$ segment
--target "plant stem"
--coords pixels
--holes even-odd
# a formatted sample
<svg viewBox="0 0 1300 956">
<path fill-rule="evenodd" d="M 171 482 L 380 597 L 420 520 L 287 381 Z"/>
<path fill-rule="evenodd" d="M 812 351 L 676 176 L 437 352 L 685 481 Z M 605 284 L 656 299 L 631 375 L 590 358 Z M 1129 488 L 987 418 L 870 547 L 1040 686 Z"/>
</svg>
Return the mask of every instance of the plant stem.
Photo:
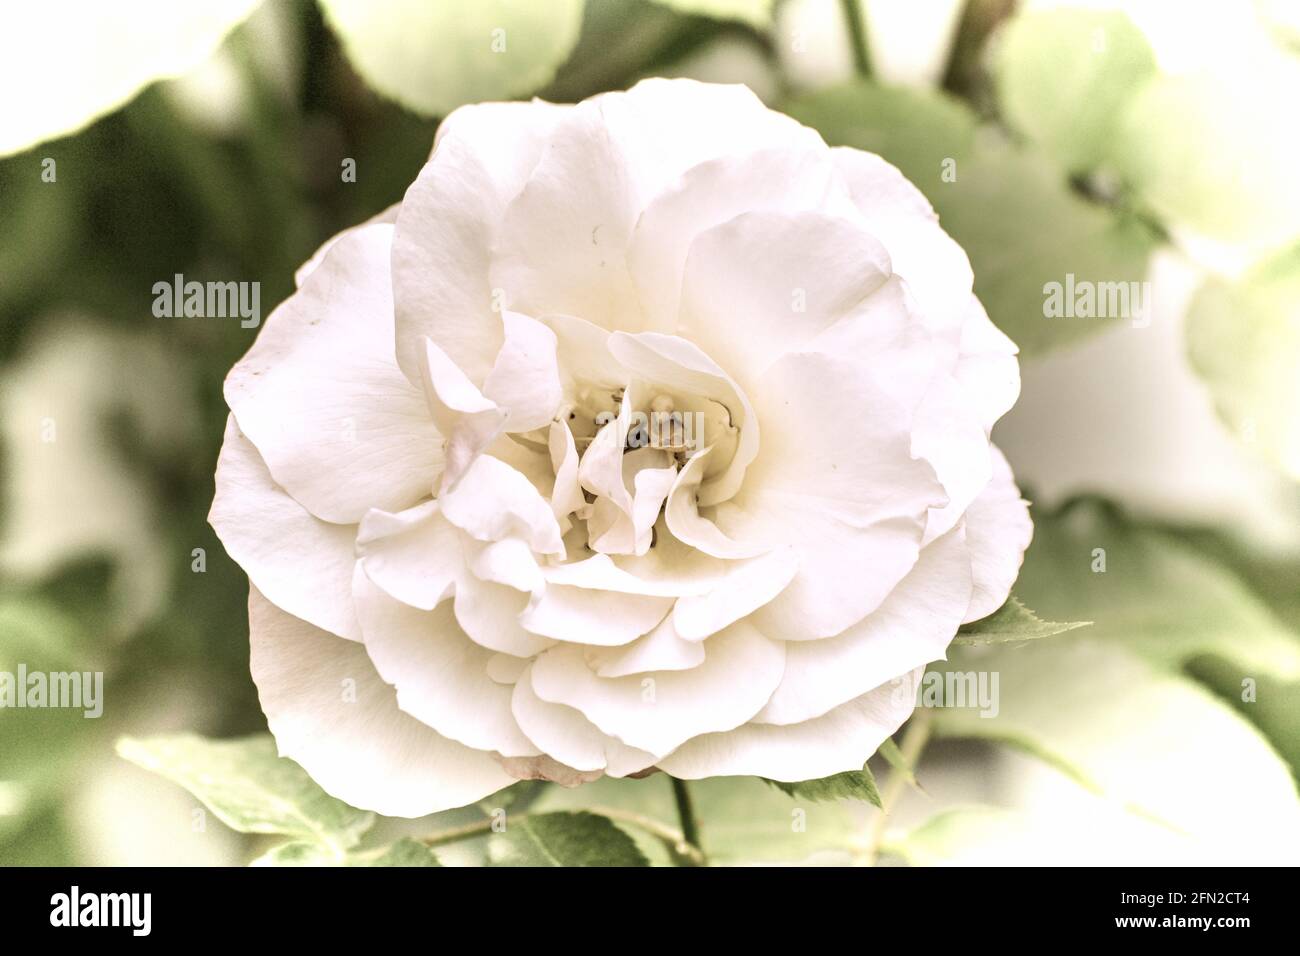
<svg viewBox="0 0 1300 956">
<path fill-rule="evenodd" d="M 685 843 L 696 850 L 703 861 L 704 855 L 697 818 L 690 793 L 686 781 L 670 776 L 682 832 Z"/>
<path fill-rule="evenodd" d="M 892 768 L 881 796 L 881 807 L 871 821 L 864 850 L 866 865 L 875 865 L 890 815 L 908 785 L 907 775 Z M 900 748 L 901 755 L 906 766 L 914 769 L 931 735 L 932 725 L 928 711 L 917 709 L 908 724 Z"/>
<path fill-rule="evenodd" d="M 862 79 L 869 79 L 871 75 L 870 60 L 866 38 L 866 29 L 861 6 L 859 0 L 841 0 L 842 8 L 849 34 L 855 70 Z"/>
</svg>

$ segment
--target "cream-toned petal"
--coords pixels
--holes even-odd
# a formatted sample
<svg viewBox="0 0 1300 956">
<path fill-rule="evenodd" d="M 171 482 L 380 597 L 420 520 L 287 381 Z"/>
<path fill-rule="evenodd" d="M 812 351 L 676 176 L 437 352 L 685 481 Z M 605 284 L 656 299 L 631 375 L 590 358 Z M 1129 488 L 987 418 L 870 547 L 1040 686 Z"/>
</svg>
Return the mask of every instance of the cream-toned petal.
<svg viewBox="0 0 1300 956">
<path fill-rule="evenodd" d="M 992 446 L 993 478 L 965 512 L 964 519 L 965 533 L 974 582 L 974 590 L 964 620 L 973 622 L 998 610 L 1009 596 L 1034 533 L 1027 503 L 1021 498 L 1010 467 L 1000 450 Z"/>
<path fill-rule="evenodd" d="M 518 728 L 510 709 L 511 689 L 492 680 L 486 669 L 492 652 L 473 642 L 462 632 L 447 603 L 431 611 L 419 610 L 392 598 L 370 581 L 359 566 L 352 589 L 363 631 L 365 648 L 381 678 L 395 686 L 399 708 L 448 738 L 478 750 L 495 751 L 510 756 L 534 756 L 537 751 Z"/>
<path fill-rule="evenodd" d="M 586 772 L 600 771 L 618 777 L 641 771 L 655 763 L 654 755 L 628 746 L 603 733 L 574 708 L 541 700 L 532 689 L 530 673 L 524 672 L 514 686 L 512 701 L 513 712 L 520 726 L 537 747 L 565 765 Z"/>
<path fill-rule="evenodd" d="M 591 662 L 595 665 L 597 675 L 606 678 L 619 677 L 646 672 L 685 670 L 699 666 L 706 658 L 703 642 L 685 640 L 677 631 L 673 622 L 673 616 L 669 615 L 649 633 L 625 646 L 600 650 L 591 655 Z"/>
<path fill-rule="evenodd" d="M 360 630 L 349 594 L 353 571 L 356 526 L 331 524 L 314 517 L 275 483 L 253 445 L 242 435 L 233 416 L 229 417 L 215 476 L 216 491 L 208 519 L 228 553 L 247 573 L 251 582 L 272 602 L 291 614 L 341 637 L 360 641 Z"/>
<path fill-rule="evenodd" d="M 390 816 L 417 817 L 473 803 L 514 782 L 489 754 L 447 739 L 398 708 L 395 691 L 379 677 L 362 644 L 338 638 L 280 610 L 252 588 L 249 603 L 252 674 L 267 721 L 281 754 L 296 761 L 330 794 L 354 806 Z"/>
<path fill-rule="evenodd" d="M 517 536 L 538 554 L 563 554 L 564 548 L 559 527 L 549 503 L 525 476 L 504 462 L 489 455 L 480 455 L 470 466 L 459 484 L 439 498 L 441 512 L 447 520 L 473 538 L 486 542 Z"/>
<path fill-rule="evenodd" d="M 371 509 L 362 520 L 356 542 L 357 561 L 372 581 L 394 598 L 417 608 L 431 610 L 449 594 L 456 580 L 463 572 L 465 557 L 461 545 L 461 533 L 442 516 L 438 501 L 431 500 L 396 514 Z"/>
<path fill-rule="evenodd" d="M 493 444 L 505 425 L 507 412 L 485 397 L 433 340 L 426 338 L 423 342 L 425 349 L 421 380 L 431 415 L 445 439 L 445 466 L 439 485 L 439 494 L 445 494 L 457 484 L 483 451 Z"/>
<path fill-rule="evenodd" d="M 586 665 L 583 649 L 563 644 L 537 657 L 532 670 L 532 688 L 540 699 L 574 707 L 601 730 L 632 747 L 660 755 L 667 754 L 693 736 L 735 728 L 749 719 L 761 709 L 779 682 L 784 667 L 785 647 L 742 621 L 709 639 L 706 660 L 694 669 L 602 679 Z"/>
<path fill-rule="evenodd" d="M 557 362 L 555 333 L 545 325 L 523 314 L 507 311 L 502 314 L 505 339 L 497 359 L 484 384 L 483 394 L 506 412 L 505 430 L 509 432 L 525 432 L 550 425 L 562 401 L 562 393 Z"/>
<path fill-rule="evenodd" d="M 481 386 L 493 364 L 504 338 L 499 311 L 508 305 L 496 293 L 489 276 L 492 250 L 506 206 L 518 194 L 548 144 L 553 130 L 572 107 L 537 102 L 527 103 L 490 103 L 461 107 L 440 122 L 433 154 L 405 195 L 397 217 L 393 246 L 393 262 L 397 361 L 411 382 L 419 384 L 425 359 L 424 337 L 431 337 L 472 382 Z"/>
<path fill-rule="evenodd" d="M 912 712 L 923 667 L 877 688 L 813 720 L 787 725 L 748 723 L 728 733 L 707 734 L 690 739 L 670 755 L 658 759 L 659 768 L 683 780 L 714 776 L 755 775 L 781 781 L 803 781 L 861 768 L 887 737 L 893 735 Z"/>
<path fill-rule="evenodd" d="M 959 527 L 924 548 L 915 566 L 874 612 L 842 633 L 821 640 L 789 642 L 784 678 L 763 710 L 753 719 L 758 723 L 791 724 L 813 719 L 902 673 L 943 658 L 963 619 L 973 591 L 965 534 Z"/>
<path fill-rule="evenodd" d="M 399 372 L 392 351 L 393 306 L 389 275 L 390 224 L 373 224 L 340 237 L 300 288 L 272 313 L 250 351 L 233 367 L 225 382 L 225 397 L 244 434 L 257 448 L 275 480 L 313 515 L 335 523 L 357 523 L 370 507 L 399 511 L 424 497 L 442 469 L 442 441 L 419 390 Z"/>
</svg>

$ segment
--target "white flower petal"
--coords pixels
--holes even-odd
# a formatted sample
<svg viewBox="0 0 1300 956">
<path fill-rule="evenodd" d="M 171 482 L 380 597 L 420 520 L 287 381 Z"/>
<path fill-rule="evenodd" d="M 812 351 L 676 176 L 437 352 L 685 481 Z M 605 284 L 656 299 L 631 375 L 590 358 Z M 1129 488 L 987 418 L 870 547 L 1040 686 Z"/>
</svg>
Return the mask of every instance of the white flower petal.
<svg viewBox="0 0 1300 956">
<path fill-rule="evenodd" d="M 399 372 L 392 354 L 392 298 L 389 277 L 390 224 L 375 224 L 338 239 L 300 289 L 274 311 L 249 352 L 231 370 L 225 384 L 225 397 L 242 430 L 258 449 L 276 481 L 315 516 L 337 523 L 356 523 L 371 506 L 397 511 L 425 496 L 442 467 L 442 440 L 430 417 L 422 394 Z"/>
<path fill-rule="evenodd" d="M 748 724 L 730 732 L 704 735 L 688 741 L 670 755 L 656 762 L 660 769 L 684 780 L 711 776 L 754 775 L 782 781 L 798 781 L 816 779 L 851 770 L 859 770 L 885 739 L 892 735 L 911 714 L 922 669 L 915 670 L 813 720 L 792 725 Z"/>
<path fill-rule="evenodd" d="M 757 406 L 762 373 L 780 356 L 798 350 L 886 282 L 892 271 L 884 245 L 851 220 L 814 212 L 784 213 L 750 211 L 702 233 L 692 244 L 685 266 L 678 331 L 710 356 L 725 357 L 726 369 Z M 766 418 L 760 411 L 759 420 L 767 430 Z"/>
<path fill-rule="evenodd" d="M 372 509 L 362 520 L 356 542 L 356 550 L 360 565 L 372 581 L 394 598 L 416 608 L 431 610 L 448 595 L 457 579 L 463 572 L 465 558 L 460 543 L 460 533 L 441 515 L 438 501 L 429 501 L 395 514 Z"/>
<path fill-rule="evenodd" d="M 672 618 L 677 634 L 687 641 L 699 642 L 771 602 L 791 581 L 801 565 L 796 550 L 787 547 L 774 550 L 762 556 L 728 563 L 726 573 L 707 593 L 682 597 L 675 603 Z"/>
<path fill-rule="evenodd" d="M 430 414 L 442 435 L 446 436 L 445 449 L 445 466 L 438 492 L 443 495 L 456 485 L 482 452 L 493 443 L 504 427 L 507 413 L 484 395 L 431 339 L 424 338 L 425 352 L 421 379 Z"/>
<path fill-rule="evenodd" d="M 398 707 L 442 735 L 477 750 L 494 751 L 510 756 L 529 756 L 538 753 L 519 729 L 510 711 L 511 689 L 489 678 L 487 664 L 493 653 L 473 642 L 461 631 L 447 603 L 430 612 L 413 608 L 389 596 L 370 581 L 359 566 L 353 584 L 353 594 L 363 631 L 365 648 L 381 677 L 396 688 Z"/>
<path fill-rule="evenodd" d="M 1021 383 L 1016 345 L 992 323 L 979 300 L 972 296 L 968 313 L 961 329 L 959 358 L 953 373 L 984 425 L 987 432 L 1015 403 L 1019 396 Z"/>
<path fill-rule="evenodd" d="M 846 181 L 868 229 L 884 243 L 896 272 L 906 280 L 909 288 L 920 304 L 928 328 L 933 332 L 950 333 L 959 329 L 966 314 L 967 302 L 973 283 L 973 272 L 965 252 L 941 227 L 937 216 L 921 192 L 893 166 L 877 155 L 849 148 L 835 148 L 831 152 Z"/>
<path fill-rule="evenodd" d="M 526 630 L 540 636 L 571 643 L 610 646 L 627 644 L 654 628 L 670 610 L 673 602 L 672 598 L 638 594 L 629 594 L 562 585 L 548 584 L 542 595 L 520 617 L 520 622 Z"/>
<path fill-rule="evenodd" d="M 424 337 L 430 337 L 475 384 L 481 384 L 495 361 L 504 337 L 496 299 L 489 275 L 490 253 L 505 206 L 517 195 L 541 155 L 556 124 L 571 108 L 534 101 L 530 103 L 492 103 L 462 107 L 440 122 L 433 154 L 405 195 L 397 219 L 393 250 L 397 361 L 410 381 L 419 384 L 425 359 Z"/>
<path fill-rule="evenodd" d="M 978 620 L 996 611 L 1008 598 L 1033 535 L 1033 527 L 1026 502 L 1022 500 L 1010 467 L 1000 450 L 991 445 L 993 460 L 993 478 L 967 510 L 964 517 L 966 538 L 973 573 L 974 589 L 964 621 Z"/>
<path fill-rule="evenodd" d="M 924 541 L 929 543 L 955 526 L 970 504 L 987 485 L 992 475 L 992 455 L 986 432 L 966 393 L 952 376 L 940 376 L 931 386 L 916 411 L 911 448 L 913 453 L 930 464 L 942 484 L 948 499 L 946 503 L 933 508 L 928 516 Z"/>
<path fill-rule="evenodd" d="M 447 520 L 475 539 L 488 542 L 514 536 L 526 542 L 533 551 L 543 554 L 563 554 L 564 548 L 559 526 L 548 502 L 525 476 L 501 460 L 488 455 L 482 455 L 474 460 L 457 486 L 439 498 L 441 511 Z"/>
<path fill-rule="evenodd" d="M 705 663 L 693 669 L 614 678 L 600 678 L 586 665 L 583 649 L 561 644 L 536 658 L 532 672 L 532 687 L 540 699 L 577 708 L 599 729 L 630 746 L 659 755 L 668 753 L 693 736 L 735 728 L 759 711 L 781 679 L 785 656 L 784 644 L 767 638 L 743 621 L 710 638 Z"/>
<path fill-rule="evenodd" d="M 230 415 L 216 470 L 216 491 L 208 519 L 229 555 L 246 571 L 250 580 L 269 600 L 290 613 L 332 633 L 355 641 L 361 639 L 359 625 L 348 594 L 353 573 L 355 526 L 329 524 L 311 515 L 274 482 L 257 452 Z"/>
<path fill-rule="evenodd" d="M 970 563 L 963 531 L 956 529 L 924 548 L 916 565 L 876 611 L 844 632 L 821 640 L 789 642 L 784 677 L 764 709 L 754 718 L 757 723 L 790 724 L 813 719 L 904 672 L 942 658 L 965 615 L 972 591 Z"/>
<path fill-rule="evenodd" d="M 677 540 L 713 557 L 732 559 L 751 557 L 769 550 L 764 545 L 751 542 L 743 543 L 728 536 L 711 520 L 699 512 L 699 489 L 702 483 L 708 456 L 712 450 L 706 450 L 691 457 L 679 472 L 666 502 L 665 517 L 667 526 Z"/>
<path fill-rule="evenodd" d="M 654 764 L 655 755 L 632 748 L 603 733 L 574 708 L 541 700 L 532 690 L 530 674 L 524 673 L 514 686 L 512 705 L 516 719 L 523 730 L 537 746 L 563 764 L 581 771 L 600 771 L 619 777 L 640 771 Z"/>
<path fill-rule="evenodd" d="M 454 614 L 461 628 L 476 644 L 494 651 L 519 657 L 531 657 L 553 645 L 553 641 L 524 630 L 519 617 L 530 604 L 531 595 L 502 584 L 485 581 L 466 573 L 457 582 L 453 605 Z"/>
<path fill-rule="evenodd" d="M 507 412 L 505 430 L 509 432 L 526 432 L 549 425 L 560 405 L 562 397 L 556 354 L 556 335 L 547 326 L 525 315 L 507 311 L 502 316 L 505 332 L 504 343 L 493 367 L 485 381 L 482 393 Z"/>
<path fill-rule="evenodd" d="M 790 585 L 753 617 L 764 633 L 786 640 L 816 639 L 838 633 L 874 610 L 917 561 L 927 509 L 946 500 L 929 464 L 911 457 L 910 413 L 859 373 L 854 365 L 819 353 L 792 354 L 780 359 L 764 377 L 758 411 L 766 436 L 759 456 L 750 467 L 741 499 L 718 508 L 717 523 L 735 540 L 793 545 L 802 565 Z"/>
<path fill-rule="evenodd" d="M 654 630 L 626 646 L 596 652 L 592 657 L 598 677 L 611 678 L 647 672 L 685 670 L 699 666 L 705 659 L 705 649 L 702 642 L 684 640 L 675 629 L 672 615 L 668 615 Z"/>
<path fill-rule="evenodd" d="M 641 215 L 634 230 L 629 251 L 630 267 L 650 329 L 669 332 L 676 327 L 682 275 L 690 245 L 698 234 L 743 213 L 758 210 L 793 212 L 835 207 L 835 198 L 850 202 L 848 191 L 827 147 L 813 130 L 806 130 L 798 148 L 766 149 L 743 155 L 730 155 L 708 160 L 686 171 L 678 182 L 654 199 Z"/>
<path fill-rule="evenodd" d="M 447 739 L 397 708 L 395 691 L 382 681 L 361 644 L 340 639 L 278 609 L 253 587 L 249 601 L 252 674 L 267 721 L 282 755 L 295 760 L 329 793 L 354 806 L 390 816 L 416 817 L 470 804 L 514 782 L 490 755 Z"/>
</svg>

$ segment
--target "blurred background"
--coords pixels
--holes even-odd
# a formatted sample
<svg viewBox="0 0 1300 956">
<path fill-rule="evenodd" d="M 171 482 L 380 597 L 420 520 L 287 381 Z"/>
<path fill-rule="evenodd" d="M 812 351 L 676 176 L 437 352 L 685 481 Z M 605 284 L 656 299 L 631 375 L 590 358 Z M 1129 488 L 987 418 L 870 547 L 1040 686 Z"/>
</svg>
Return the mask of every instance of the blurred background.
<svg viewBox="0 0 1300 956">
<path fill-rule="evenodd" d="M 722 862 L 1121 863 L 1294 862 L 1300 841 L 1300 309 L 1300 4 L 1286 0 L 1141 0 L 1085 3 L 1000 0 L 263 0 L 56 2 L 9 10 L 0 47 L 0 503 L 0 669 L 104 671 L 104 712 L 0 709 L 0 864 L 246 864 L 261 845 L 216 823 L 193 826 L 194 797 L 116 756 L 116 738 L 187 731 L 222 738 L 266 730 L 247 667 L 246 579 L 205 523 L 226 412 L 220 382 L 258 332 L 235 319 L 155 317 L 153 284 L 173 278 L 260 282 L 263 316 L 292 291 L 294 271 L 324 239 L 396 202 L 428 156 L 439 117 L 464 102 L 529 96 L 569 102 L 655 74 L 743 84 L 837 143 L 880 152 L 925 192 L 974 264 L 977 290 L 994 321 L 1022 347 L 1023 397 L 995 432 L 1033 506 L 1037 534 L 1015 593 L 1044 619 L 1095 623 L 1030 645 L 956 648 L 949 667 L 1000 673 L 998 716 L 943 709 L 926 715 L 929 742 L 883 823 L 866 805 L 824 805 L 792 833 L 790 797 L 755 780 L 701 785 L 704 837 Z M 671 815 L 663 780 L 603 782 L 543 796 L 555 806 L 622 805 Z M 1132 294 L 1121 308 L 1085 307 L 1072 291 L 1116 283 Z M 1052 283 L 1077 307 L 1053 308 Z"/>
</svg>

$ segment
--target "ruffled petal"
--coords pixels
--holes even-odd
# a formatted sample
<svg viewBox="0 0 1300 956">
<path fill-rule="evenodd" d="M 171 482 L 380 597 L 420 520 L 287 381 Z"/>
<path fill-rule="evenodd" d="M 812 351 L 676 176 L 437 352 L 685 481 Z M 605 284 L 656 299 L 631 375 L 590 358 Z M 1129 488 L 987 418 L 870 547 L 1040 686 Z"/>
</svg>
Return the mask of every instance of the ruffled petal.
<svg viewBox="0 0 1300 956">
<path fill-rule="evenodd" d="M 349 594 L 354 562 L 355 526 L 330 524 L 314 517 L 275 483 L 256 449 L 241 433 L 233 416 L 229 417 L 216 471 L 214 500 L 208 519 L 229 555 L 246 571 L 250 580 L 270 601 L 291 614 L 338 636 L 360 641 L 360 630 Z"/>
<path fill-rule="evenodd" d="M 299 763 L 327 792 L 351 805 L 394 817 L 417 817 L 473 803 L 514 782 L 488 752 L 471 749 L 441 736 L 397 707 L 395 691 L 380 678 L 362 645 L 336 637 L 280 610 L 253 588 L 249 600 L 252 674 L 267 721 L 281 754 Z"/>
<path fill-rule="evenodd" d="M 632 747 L 663 756 L 694 736 L 733 728 L 750 719 L 764 705 L 781 678 L 786 649 L 742 621 L 709 639 L 705 663 L 693 669 L 602 679 L 587 666 L 582 649 L 561 644 L 537 657 L 531 676 L 533 691 L 543 700 L 576 708 L 601 730 Z"/>
<path fill-rule="evenodd" d="M 686 742 L 672 754 L 658 760 L 659 769 L 683 779 L 736 775 L 755 775 L 782 781 L 798 781 L 816 779 L 851 770 L 860 770 L 872 753 L 901 726 L 913 710 L 917 687 L 924 669 L 919 668 L 813 720 L 789 725 L 747 724 L 730 732 L 702 735 Z"/>
<path fill-rule="evenodd" d="M 1000 450 L 991 445 L 993 460 L 993 478 L 964 514 L 965 532 L 973 575 L 974 589 L 964 621 L 975 621 L 998 610 L 1009 596 L 1033 534 L 1033 525 L 1029 515 L 1028 503 L 1022 500 L 1010 467 Z"/>
<path fill-rule="evenodd" d="M 274 311 L 251 349 L 232 369 L 225 382 L 225 397 L 243 432 L 258 449 L 276 481 L 315 516 L 337 523 L 357 523 L 370 507 L 399 511 L 425 496 L 442 467 L 442 443 L 421 393 L 399 371 L 392 356 L 392 297 L 389 279 L 390 224 L 375 224 L 340 237 L 298 291 Z"/>
</svg>

